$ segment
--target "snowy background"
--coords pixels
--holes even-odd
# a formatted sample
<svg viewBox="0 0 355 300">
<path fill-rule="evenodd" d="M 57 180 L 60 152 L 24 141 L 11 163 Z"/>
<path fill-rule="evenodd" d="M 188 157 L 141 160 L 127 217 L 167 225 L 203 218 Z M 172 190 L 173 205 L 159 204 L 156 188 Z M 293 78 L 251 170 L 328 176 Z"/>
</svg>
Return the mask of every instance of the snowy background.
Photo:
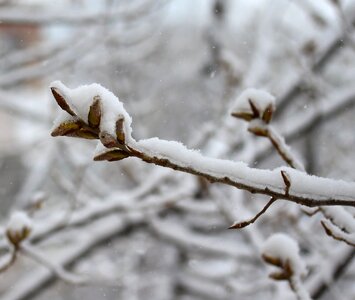
<svg viewBox="0 0 355 300">
<path fill-rule="evenodd" d="M 326 208 L 309 217 L 299 204 L 278 200 L 253 224 L 241 230 L 226 230 L 232 224 L 251 218 L 263 208 L 270 197 L 251 193 L 218 183 L 211 184 L 203 178 L 144 163 L 135 157 L 116 162 L 93 162 L 97 141 L 61 137 L 53 138 L 50 134 L 60 110 L 49 89 L 57 79 L 69 88 L 97 82 L 114 93 L 132 118 L 133 138 L 137 141 L 154 137 L 179 142 L 196 151 L 194 161 L 179 143 L 171 154 L 186 158 L 191 165 L 205 162 L 200 156 L 225 159 L 260 169 L 273 169 L 287 166 L 268 139 L 252 134 L 247 122 L 231 117 L 237 97 L 248 88 L 262 89 L 275 96 L 275 111 L 271 124 L 291 148 L 294 158 L 309 174 L 353 182 L 355 178 L 355 107 L 355 0 L 290 0 L 172 0 L 40 1 L 0 0 L 0 268 L 10 252 L 5 231 L 11 228 L 14 237 L 25 228 L 30 230 L 27 245 L 8 269 L 0 274 L 0 299 L 128 299 L 196 300 L 204 299 L 298 299 L 289 284 L 298 286 L 299 299 L 335 299 L 355 299 L 355 277 L 354 248 L 327 235 L 321 222 L 325 218 L 327 227 L 337 224 L 341 233 L 355 240 L 354 207 L 330 209 Z M 265 255 L 277 256 L 284 267 L 288 260 L 301 282 L 277 281 L 268 277 L 276 268 L 269 265 Z M 353 189 L 332 181 L 320 192 L 354 196 Z M 153 139 L 137 144 L 158 153 L 165 144 Z M 315 181 L 306 181 L 303 185 L 307 190 Z"/>
</svg>

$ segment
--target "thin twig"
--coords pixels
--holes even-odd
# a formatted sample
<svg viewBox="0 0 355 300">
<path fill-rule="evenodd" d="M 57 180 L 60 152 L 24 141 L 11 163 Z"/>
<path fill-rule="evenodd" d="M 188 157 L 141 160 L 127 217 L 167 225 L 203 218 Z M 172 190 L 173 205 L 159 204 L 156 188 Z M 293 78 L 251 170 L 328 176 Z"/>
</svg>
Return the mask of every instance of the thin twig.
<svg viewBox="0 0 355 300">
<path fill-rule="evenodd" d="M 8 252 L 9 256 L 8 258 L 3 258 L 4 262 L 1 262 L 0 269 L 0 273 L 4 272 L 10 268 L 15 262 L 17 258 L 17 255 L 18 249 L 14 247 L 12 247 L 9 253 Z"/>
<path fill-rule="evenodd" d="M 292 275 L 288 280 L 291 288 L 294 292 L 296 295 L 298 300 L 310 300 L 312 299 L 309 294 L 305 287 L 300 278 L 300 276 Z"/>
<path fill-rule="evenodd" d="M 355 247 L 355 234 L 349 234 L 343 231 L 335 224 L 333 225 L 329 220 L 325 219 L 323 220 L 321 220 L 321 224 L 328 235 L 332 237 L 336 240 L 344 242 L 349 245 Z"/>
<path fill-rule="evenodd" d="M 277 199 L 273 197 L 272 197 L 263 208 L 263 209 L 252 218 L 248 220 L 240 222 L 235 223 L 228 228 L 229 229 L 240 229 L 245 227 L 255 222 L 260 216 L 264 214 L 267 210 Z"/>
<path fill-rule="evenodd" d="M 295 156 L 290 150 L 289 148 L 284 141 L 283 137 L 276 131 L 270 126 L 268 126 L 267 135 L 267 137 L 270 141 L 279 154 L 287 164 L 293 168 L 301 171 L 305 171 L 305 169 L 303 165 Z"/>
</svg>

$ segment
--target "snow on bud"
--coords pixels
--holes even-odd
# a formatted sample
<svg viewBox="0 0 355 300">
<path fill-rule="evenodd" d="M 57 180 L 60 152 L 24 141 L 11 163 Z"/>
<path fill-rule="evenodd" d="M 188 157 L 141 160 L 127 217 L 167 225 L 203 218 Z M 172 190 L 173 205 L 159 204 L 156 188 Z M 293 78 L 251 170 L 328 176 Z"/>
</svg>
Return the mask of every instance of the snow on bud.
<svg viewBox="0 0 355 300">
<path fill-rule="evenodd" d="M 50 86 L 53 96 L 57 103 L 71 118 L 64 119 L 64 123 L 56 121 L 55 135 L 66 135 L 84 138 L 99 138 L 100 133 L 106 133 L 111 135 L 121 143 L 127 139 L 131 139 L 131 135 L 132 131 L 131 126 L 132 120 L 130 116 L 124 108 L 123 103 L 110 91 L 99 84 L 95 83 L 88 85 L 83 85 L 73 89 L 66 87 L 61 81 L 53 81 Z"/>
<path fill-rule="evenodd" d="M 261 250 L 263 259 L 268 263 L 283 269 L 281 273 L 275 273 L 271 274 L 272 278 L 280 280 L 287 279 L 294 275 L 299 276 L 306 274 L 306 268 L 299 254 L 299 247 L 297 242 L 293 239 L 287 235 L 283 233 L 278 233 L 271 236 L 267 239 L 263 245 Z"/>
<path fill-rule="evenodd" d="M 6 227 L 6 235 L 11 244 L 15 246 L 16 247 L 24 240 L 28 237 L 32 229 L 32 221 L 29 217 L 25 212 L 17 211 L 13 213 L 12 213 Z"/>
<path fill-rule="evenodd" d="M 259 90 L 253 88 L 249 88 L 242 92 L 236 100 L 233 107 L 231 112 L 232 116 L 248 121 L 255 119 L 259 119 L 263 120 L 267 125 L 270 121 L 273 113 L 275 109 L 275 97 L 269 93 L 265 91 Z"/>
<path fill-rule="evenodd" d="M 90 139 L 100 139 L 101 144 L 108 149 L 96 153 L 94 160 L 103 160 L 112 161 L 121 160 L 131 155 L 126 145 L 134 139 L 131 137 L 132 130 L 131 126 L 132 120 L 130 116 L 124 108 L 122 102 L 111 92 L 97 83 L 82 86 L 72 89 L 69 88 L 59 81 L 51 82 L 51 90 L 54 98 L 63 111 L 56 120 L 52 132 L 52 136 L 66 136 Z"/>
</svg>

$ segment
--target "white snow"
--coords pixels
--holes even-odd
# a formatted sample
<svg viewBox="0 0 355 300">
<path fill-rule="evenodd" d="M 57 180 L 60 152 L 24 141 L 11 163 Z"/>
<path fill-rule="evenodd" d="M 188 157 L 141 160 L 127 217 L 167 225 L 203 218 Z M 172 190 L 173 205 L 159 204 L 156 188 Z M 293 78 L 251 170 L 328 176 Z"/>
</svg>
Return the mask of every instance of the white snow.
<svg viewBox="0 0 355 300">
<path fill-rule="evenodd" d="M 31 230 L 33 225 L 32 221 L 26 213 L 21 211 L 16 211 L 11 214 L 11 215 L 6 227 L 6 230 L 13 234 L 20 233 L 25 229 L 27 229 Z"/>
<path fill-rule="evenodd" d="M 265 91 L 253 88 L 247 88 L 249 89 L 244 90 L 236 99 L 232 108 L 232 112 L 251 113 L 252 113 L 251 106 L 250 108 L 249 100 L 252 101 L 259 111 L 262 114 L 269 105 L 272 105 L 273 109 L 275 106 L 275 97 L 269 93 Z"/>
<path fill-rule="evenodd" d="M 95 83 L 88 85 L 83 85 L 73 89 L 68 88 L 60 81 L 55 81 L 50 84 L 50 86 L 58 89 L 63 95 L 71 108 L 81 120 L 87 123 L 89 110 L 95 96 L 99 96 L 101 99 L 101 109 L 102 113 L 100 125 L 100 132 L 106 132 L 116 137 L 115 126 L 116 122 L 121 116 L 125 119 L 124 123 L 125 135 L 127 139 L 131 138 L 132 131 L 131 126 L 132 120 L 130 116 L 123 107 L 123 103 L 110 91 L 103 87 L 99 84 Z M 65 121 L 70 120 L 63 117 Z M 58 120 L 54 123 L 58 124 Z"/>
<path fill-rule="evenodd" d="M 169 141 L 161 140 L 156 137 L 135 142 L 134 147 L 150 156 L 164 159 L 168 159 L 172 162 L 184 167 L 189 167 L 200 172 L 209 174 L 218 178 L 222 178 L 227 177 L 237 182 L 258 188 L 264 189 L 266 187 L 272 191 L 284 193 L 285 185 L 281 175 L 281 171 L 285 171 L 290 179 L 291 183 L 289 193 L 306 198 L 312 198 L 322 200 L 329 199 L 333 197 L 348 200 L 354 199 L 355 189 L 355 184 L 343 181 L 318 177 L 287 167 L 278 168 L 273 170 L 265 170 L 252 168 L 248 167 L 245 163 L 205 157 L 197 151 L 188 149 L 183 144 L 173 141 Z"/>
<path fill-rule="evenodd" d="M 306 274 L 306 268 L 299 254 L 299 247 L 296 241 L 286 234 L 282 233 L 276 233 L 271 236 L 266 240 L 261 249 L 262 254 L 271 257 L 280 259 L 283 264 L 289 262 L 292 269 L 295 275 L 302 275 Z"/>
</svg>

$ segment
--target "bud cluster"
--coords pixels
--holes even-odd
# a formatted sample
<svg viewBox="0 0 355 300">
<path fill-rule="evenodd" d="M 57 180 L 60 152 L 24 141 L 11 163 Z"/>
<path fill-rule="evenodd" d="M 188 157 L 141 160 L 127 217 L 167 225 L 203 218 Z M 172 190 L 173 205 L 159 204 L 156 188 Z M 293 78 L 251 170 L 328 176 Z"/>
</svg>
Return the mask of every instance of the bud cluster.
<svg viewBox="0 0 355 300">
<path fill-rule="evenodd" d="M 130 138 L 130 125 L 131 119 L 124 109 L 122 103 L 110 92 L 97 84 L 79 87 L 78 89 L 70 90 L 61 83 L 55 83 L 51 88 L 52 95 L 60 107 L 66 114 L 60 117 L 51 134 L 53 136 L 64 136 L 77 137 L 87 139 L 99 139 L 104 147 L 102 151 L 95 156 L 93 160 L 101 160 L 114 161 L 123 159 L 131 155 L 129 150 L 126 145 L 127 133 Z M 75 104 L 74 100 L 79 102 Z"/>
<path fill-rule="evenodd" d="M 249 122 L 249 126 L 248 130 L 256 135 L 262 136 L 266 136 L 267 132 L 266 125 L 270 123 L 275 109 L 275 97 L 268 93 L 267 92 L 251 88 L 244 91 L 236 100 L 232 109 L 231 114 L 232 116 L 243 120 Z"/>
</svg>

